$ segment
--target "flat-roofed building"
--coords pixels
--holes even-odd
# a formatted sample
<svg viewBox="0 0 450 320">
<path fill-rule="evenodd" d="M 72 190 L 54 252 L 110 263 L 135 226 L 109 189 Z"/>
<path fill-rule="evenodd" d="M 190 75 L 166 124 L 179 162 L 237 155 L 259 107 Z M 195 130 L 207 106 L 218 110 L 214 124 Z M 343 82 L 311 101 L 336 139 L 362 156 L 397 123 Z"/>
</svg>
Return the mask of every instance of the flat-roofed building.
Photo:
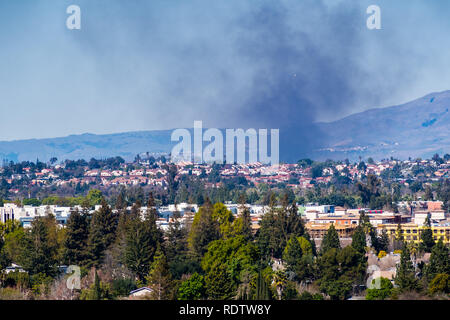
<svg viewBox="0 0 450 320">
<path fill-rule="evenodd" d="M 427 228 L 424 226 L 420 226 L 411 222 L 406 224 L 401 224 L 401 230 L 403 237 L 406 242 L 411 242 L 418 243 L 421 241 L 420 234 Z M 446 225 L 432 225 L 431 228 L 433 233 L 433 237 L 435 241 L 442 239 L 445 244 L 450 244 L 450 224 Z M 396 237 L 397 232 L 398 224 L 382 224 L 377 226 L 377 231 L 381 233 L 384 228 L 386 230 L 388 235 L 392 238 Z"/>
<path fill-rule="evenodd" d="M 333 223 L 322 223 L 308 222 L 305 226 L 311 238 L 316 239 L 323 239 L 328 230 Z M 336 230 L 340 238 L 351 238 L 357 226 L 356 224 L 345 225 L 341 224 L 334 224 Z"/>
</svg>

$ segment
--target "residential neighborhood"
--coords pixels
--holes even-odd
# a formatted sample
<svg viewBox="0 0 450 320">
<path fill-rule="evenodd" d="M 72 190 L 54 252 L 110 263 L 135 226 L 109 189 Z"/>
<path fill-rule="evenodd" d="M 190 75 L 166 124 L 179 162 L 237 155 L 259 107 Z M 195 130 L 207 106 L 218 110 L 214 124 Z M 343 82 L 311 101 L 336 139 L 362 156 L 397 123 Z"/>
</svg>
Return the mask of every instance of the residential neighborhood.
<svg viewBox="0 0 450 320">
<path fill-rule="evenodd" d="M 258 255 L 266 258 L 264 265 L 257 267 L 256 260 L 239 272 L 253 272 L 253 277 L 259 277 L 254 268 L 259 268 L 272 277 L 262 290 L 275 299 L 289 299 L 287 294 L 300 299 L 372 299 L 380 282 L 391 289 L 384 298 L 406 295 L 400 277 L 405 267 L 418 284 L 406 294 L 424 297 L 424 287 L 431 286 L 431 267 L 435 262 L 437 250 L 447 250 L 450 244 L 449 185 L 448 172 L 450 165 L 449 157 L 436 155 L 430 160 L 419 159 L 403 161 L 389 159 L 376 162 L 369 158 L 352 164 L 348 161 L 332 161 L 320 162 L 304 159 L 294 164 L 281 164 L 277 167 L 258 164 L 236 165 L 169 163 L 163 155 L 157 159 L 144 153 L 128 164 L 120 157 L 86 161 L 43 162 L 3 163 L 1 182 L 0 225 L 3 231 L 3 285 L 19 283 L 11 278 L 24 274 L 38 282 L 41 289 L 22 291 L 35 297 L 58 294 L 36 277 L 43 274 L 21 254 L 30 244 L 34 253 L 46 241 L 53 241 L 52 271 L 45 271 L 48 280 L 57 282 L 67 277 L 68 266 L 75 263 L 85 270 L 82 283 L 92 283 L 78 291 L 60 292 L 63 296 L 86 300 L 98 296 L 136 300 L 184 297 L 183 286 L 192 285 L 190 281 L 201 281 L 204 290 L 212 290 L 205 277 L 215 275 L 206 264 L 211 255 L 219 254 L 209 244 L 239 246 L 229 250 L 255 250 L 253 255 L 240 257 L 249 263 Z M 322 264 L 332 252 L 360 262 L 353 266 L 356 278 L 336 292 L 331 288 L 336 280 L 323 278 Z M 218 288 L 215 294 L 239 298 L 243 278 L 227 291 Z M 176 289 L 156 290 L 151 276 L 155 277 L 166 276 L 164 284 Z M 37 233 L 41 242 L 24 242 L 20 239 Z M 201 291 L 189 298 L 207 298 L 207 291 Z M 99 247 L 97 234 L 109 241 Z M 277 285 L 277 277 L 287 277 L 281 285 Z M 256 288 L 248 289 L 247 294 L 256 294 Z M 136 253 L 144 245 L 147 253 Z M 228 241 L 240 241 L 234 245 Z M 224 265 L 232 262 L 223 260 Z M 146 238 L 139 238 L 147 232 Z"/>
</svg>

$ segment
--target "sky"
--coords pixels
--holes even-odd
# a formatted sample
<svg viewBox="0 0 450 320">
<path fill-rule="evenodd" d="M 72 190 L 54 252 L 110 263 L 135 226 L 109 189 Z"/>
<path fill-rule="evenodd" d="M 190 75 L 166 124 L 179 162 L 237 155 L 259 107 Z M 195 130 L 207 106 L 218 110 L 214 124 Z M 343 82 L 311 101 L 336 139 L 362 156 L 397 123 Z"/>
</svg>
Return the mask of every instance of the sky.
<svg viewBox="0 0 450 320">
<path fill-rule="evenodd" d="M 103 134 L 131 131 L 182 128 L 192 128 L 194 120 L 203 120 L 203 127 L 232 128 L 278 128 L 306 141 L 314 138 L 314 122 L 330 121 L 371 108 L 401 104 L 433 92 L 450 90 L 450 21 L 449 16 L 450 2 L 445 0 L 219 0 L 26 0 L 16 1 L 0 0 L 0 141 L 34 138 L 45 138 L 87 133 Z M 81 30 L 69 30 L 66 26 L 66 8 L 73 4 L 81 7 Z M 366 27 L 367 7 L 373 3 L 381 8 L 381 30 L 370 30 Z"/>
</svg>

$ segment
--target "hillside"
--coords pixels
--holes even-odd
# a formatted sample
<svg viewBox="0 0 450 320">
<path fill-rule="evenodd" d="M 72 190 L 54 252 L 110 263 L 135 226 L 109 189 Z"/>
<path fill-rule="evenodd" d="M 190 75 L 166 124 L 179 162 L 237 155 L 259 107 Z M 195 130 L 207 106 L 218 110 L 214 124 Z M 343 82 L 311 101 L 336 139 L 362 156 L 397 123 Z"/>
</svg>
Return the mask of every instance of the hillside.
<svg viewBox="0 0 450 320">
<path fill-rule="evenodd" d="M 0 158 L 15 161 L 22 161 L 26 160 L 35 161 L 37 157 L 40 161 L 48 161 L 50 158 L 55 157 L 61 160 L 66 159 L 79 159 L 102 158 L 116 156 L 120 156 L 127 160 L 132 160 L 138 153 L 145 152 L 169 152 L 171 148 L 170 143 L 170 136 L 172 131 L 167 130 L 161 131 L 146 131 L 99 135 L 91 134 L 71 135 L 66 137 L 43 139 L 36 139 L 0 142 Z"/>
<path fill-rule="evenodd" d="M 421 98 L 402 105 L 384 108 L 371 109 L 360 113 L 354 114 L 334 122 L 318 124 L 324 136 L 322 144 L 313 153 L 316 157 L 325 158 L 355 158 L 359 156 L 365 157 L 384 158 L 392 156 L 403 159 L 410 157 L 429 157 L 436 153 L 450 153 L 450 90 L 439 93 L 433 93 Z"/>
<path fill-rule="evenodd" d="M 294 161 L 305 154 L 314 159 L 321 160 L 329 158 L 336 159 L 356 159 L 360 156 L 364 158 L 371 157 L 378 159 L 392 157 L 403 159 L 410 157 L 418 157 L 429 158 L 435 153 L 450 153 L 450 90 L 439 93 L 433 93 L 403 105 L 373 109 L 358 113 L 333 122 L 316 124 L 320 136 L 319 143 L 310 150 L 298 150 L 294 147 L 281 150 L 280 155 L 280 161 Z M 56 138 L 23 140 L 0 142 L 0 158 L 15 161 L 29 160 L 34 161 L 38 158 L 42 161 L 46 161 L 55 156 L 60 160 L 67 159 L 79 159 L 102 158 L 114 156 L 120 156 L 127 160 L 132 160 L 139 153 L 169 153 L 172 147 L 170 140 L 171 130 L 145 131 L 98 135 L 92 134 L 71 135 L 66 137 Z M 280 133 L 283 138 L 282 127 Z"/>
</svg>

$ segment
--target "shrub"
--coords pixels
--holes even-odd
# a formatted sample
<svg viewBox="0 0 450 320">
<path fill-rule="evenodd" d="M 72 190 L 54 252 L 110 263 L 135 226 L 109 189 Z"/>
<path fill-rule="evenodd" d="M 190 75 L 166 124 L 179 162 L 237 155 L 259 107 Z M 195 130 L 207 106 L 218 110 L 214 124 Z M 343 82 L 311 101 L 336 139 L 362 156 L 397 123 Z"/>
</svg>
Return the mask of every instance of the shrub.
<svg viewBox="0 0 450 320">
<path fill-rule="evenodd" d="M 379 278 L 379 284 L 380 284 L 379 288 L 371 288 L 367 290 L 366 299 L 367 300 L 383 300 L 391 296 L 392 292 L 393 286 L 390 280 L 386 278 L 383 277 Z M 372 285 L 374 285 L 375 284 L 377 279 L 372 280 Z"/>
<path fill-rule="evenodd" d="M 442 274 L 437 274 L 430 283 L 429 288 L 429 292 L 430 294 L 441 293 L 448 293 L 450 292 L 449 288 L 450 282 L 449 276 L 450 275 L 441 273 Z"/>
<path fill-rule="evenodd" d="M 128 296 L 131 291 L 137 288 L 136 285 L 135 281 L 132 279 L 117 279 L 112 281 L 111 286 L 111 295 L 115 297 L 124 296 Z"/>
</svg>

